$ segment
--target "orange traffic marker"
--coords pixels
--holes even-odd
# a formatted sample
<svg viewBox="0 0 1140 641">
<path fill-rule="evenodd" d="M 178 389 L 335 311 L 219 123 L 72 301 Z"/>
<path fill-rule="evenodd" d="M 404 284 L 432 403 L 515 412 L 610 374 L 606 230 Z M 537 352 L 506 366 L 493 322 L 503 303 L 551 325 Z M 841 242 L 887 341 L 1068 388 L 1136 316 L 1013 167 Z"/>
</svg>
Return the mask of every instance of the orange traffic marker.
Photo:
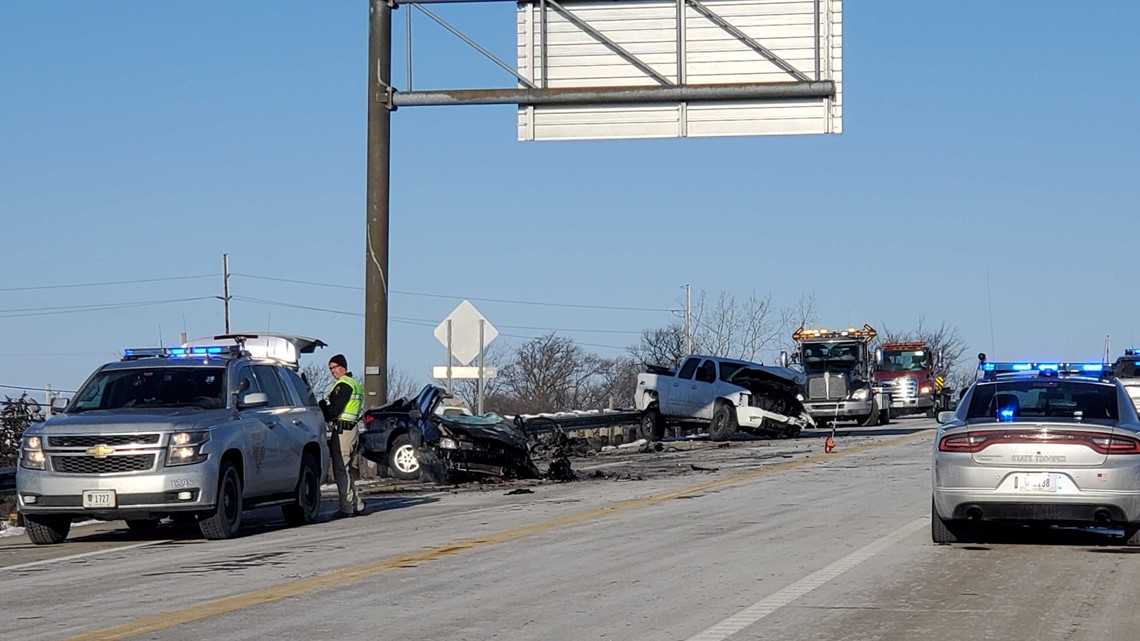
<svg viewBox="0 0 1140 641">
<path fill-rule="evenodd" d="M 835 443 L 832 436 L 828 436 L 825 442 L 825 453 L 831 453 L 835 447 Z"/>
</svg>

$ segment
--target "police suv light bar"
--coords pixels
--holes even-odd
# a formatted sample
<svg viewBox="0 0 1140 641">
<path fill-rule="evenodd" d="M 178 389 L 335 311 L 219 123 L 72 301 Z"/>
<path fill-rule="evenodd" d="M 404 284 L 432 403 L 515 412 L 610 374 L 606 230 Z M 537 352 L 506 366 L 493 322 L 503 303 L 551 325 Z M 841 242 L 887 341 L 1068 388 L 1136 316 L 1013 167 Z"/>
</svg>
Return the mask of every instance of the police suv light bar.
<svg viewBox="0 0 1140 641">
<path fill-rule="evenodd" d="M 148 358 L 169 358 L 208 357 L 240 356 L 242 352 L 239 346 L 233 345 L 212 345 L 206 346 L 167 348 L 132 348 L 124 350 L 122 360 L 127 361 Z"/>
</svg>

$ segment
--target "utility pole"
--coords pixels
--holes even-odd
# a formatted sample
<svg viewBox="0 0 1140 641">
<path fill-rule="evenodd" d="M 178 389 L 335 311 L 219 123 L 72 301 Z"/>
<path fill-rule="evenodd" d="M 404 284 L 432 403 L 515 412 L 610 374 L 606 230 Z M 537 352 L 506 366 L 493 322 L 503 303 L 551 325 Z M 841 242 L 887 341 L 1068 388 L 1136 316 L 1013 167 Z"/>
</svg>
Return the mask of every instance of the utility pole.
<svg viewBox="0 0 1140 641">
<path fill-rule="evenodd" d="M 685 308 L 685 351 L 686 355 L 692 354 L 693 347 L 692 342 L 691 317 L 691 285 L 687 284 L 684 286 L 686 291 Z"/>
<path fill-rule="evenodd" d="M 370 0 L 368 75 L 366 201 L 366 251 L 364 369 L 365 406 L 376 406 L 385 402 L 387 394 L 388 297 L 390 155 L 390 131 L 393 94 L 391 83 L 391 6 L 387 0 Z"/>
<path fill-rule="evenodd" d="M 224 334 L 231 334 L 230 319 L 230 302 L 231 298 L 229 288 L 229 279 L 230 275 L 228 267 L 228 254 L 223 254 L 223 295 L 221 299 L 224 303 Z"/>
</svg>

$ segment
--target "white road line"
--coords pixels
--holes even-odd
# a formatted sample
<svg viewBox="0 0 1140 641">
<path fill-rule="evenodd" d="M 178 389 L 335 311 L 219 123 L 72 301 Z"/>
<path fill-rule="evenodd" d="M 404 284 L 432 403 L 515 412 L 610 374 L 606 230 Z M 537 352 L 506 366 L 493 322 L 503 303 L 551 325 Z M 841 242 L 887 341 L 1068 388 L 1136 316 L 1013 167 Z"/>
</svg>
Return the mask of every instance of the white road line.
<svg viewBox="0 0 1140 641">
<path fill-rule="evenodd" d="M 849 570 L 899 542 L 923 527 L 929 527 L 929 515 L 910 523 L 879 540 L 815 572 L 763 599 L 690 638 L 688 641 L 722 641 L 814 590 L 833 580 Z"/>
<path fill-rule="evenodd" d="M 10 571 L 22 570 L 62 562 L 97 556 L 109 553 L 129 550 L 158 544 L 171 542 L 171 540 L 155 540 L 119 547 L 110 548 L 67 556 L 5 567 L 0 567 L 0 573 Z"/>
</svg>

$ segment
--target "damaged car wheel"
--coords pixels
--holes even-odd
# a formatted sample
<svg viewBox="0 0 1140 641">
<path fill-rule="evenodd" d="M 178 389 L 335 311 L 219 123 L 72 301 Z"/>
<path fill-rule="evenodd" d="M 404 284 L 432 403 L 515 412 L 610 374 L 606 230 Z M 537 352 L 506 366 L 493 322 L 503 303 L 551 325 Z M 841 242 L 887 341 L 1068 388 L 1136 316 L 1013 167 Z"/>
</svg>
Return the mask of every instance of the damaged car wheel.
<svg viewBox="0 0 1140 641">
<path fill-rule="evenodd" d="M 389 459 L 388 464 L 389 476 L 401 480 L 416 480 L 420 478 L 420 464 L 410 438 L 407 434 L 399 434 L 393 440 L 388 450 Z"/>
</svg>

